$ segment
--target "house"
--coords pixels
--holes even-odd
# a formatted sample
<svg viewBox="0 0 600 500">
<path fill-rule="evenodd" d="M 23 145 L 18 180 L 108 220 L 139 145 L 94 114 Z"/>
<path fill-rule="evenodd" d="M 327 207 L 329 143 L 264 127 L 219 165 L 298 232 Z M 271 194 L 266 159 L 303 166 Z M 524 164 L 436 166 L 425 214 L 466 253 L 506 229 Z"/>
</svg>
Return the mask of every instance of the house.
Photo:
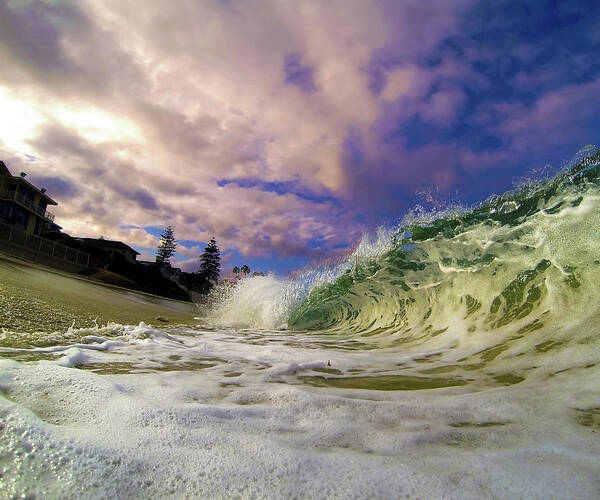
<svg viewBox="0 0 600 500">
<path fill-rule="evenodd" d="M 42 231 L 52 225 L 54 220 L 54 215 L 47 211 L 47 205 L 57 205 L 57 202 L 48 196 L 45 189 L 38 189 L 26 180 L 26 175 L 23 171 L 19 176 L 13 176 L 5 164 L 0 160 L 0 221 L 22 230 L 29 234 L 40 235 Z"/>
<path fill-rule="evenodd" d="M 116 255 L 122 256 L 130 263 L 136 263 L 136 257 L 141 254 L 122 242 L 118 241 L 107 240 L 102 237 L 98 239 L 90 238 L 76 238 L 86 246 L 101 250 L 105 255 L 109 256 L 109 261 L 104 264 L 108 264 L 112 262 Z M 97 267 L 104 267 L 102 264 Z"/>
</svg>

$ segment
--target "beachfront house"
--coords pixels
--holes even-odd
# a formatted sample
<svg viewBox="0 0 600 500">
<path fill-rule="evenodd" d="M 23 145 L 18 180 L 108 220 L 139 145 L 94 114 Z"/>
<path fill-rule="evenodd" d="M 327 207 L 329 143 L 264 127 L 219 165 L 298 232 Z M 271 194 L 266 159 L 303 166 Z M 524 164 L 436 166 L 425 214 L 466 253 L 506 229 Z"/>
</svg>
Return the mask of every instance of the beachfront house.
<svg viewBox="0 0 600 500">
<path fill-rule="evenodd" d="M 47 195 L 45 189 L 39 189 L 26 180 L 26 175 L 23 171 L 19 176 L 12 175 L 4 162 L 0 161 L 0 221 L 24 231 L 29 234 L 40 235 L 43 230 L 52 226 L 55 216 L 47 210 L 48 205 L 57 205 L 57 202 Z"/>
<path fill-rule="evenodd" d="M 137 251 L 120 241 L 107 240 L 102 237 L 100 238 L 77 238 L 77 240 L 85 244 L 85 245 L 93 247 L 102 251 L 107 258 L 106 261 L 96 265 L 99 267 L 105 267 L 106 264 L 111 264 L 114 260 L 115 256 L 119 256 L 124 257 L 126 261 L 132 264 L 136 263 L 137 255 L 141 255 Z"/>
</svg>

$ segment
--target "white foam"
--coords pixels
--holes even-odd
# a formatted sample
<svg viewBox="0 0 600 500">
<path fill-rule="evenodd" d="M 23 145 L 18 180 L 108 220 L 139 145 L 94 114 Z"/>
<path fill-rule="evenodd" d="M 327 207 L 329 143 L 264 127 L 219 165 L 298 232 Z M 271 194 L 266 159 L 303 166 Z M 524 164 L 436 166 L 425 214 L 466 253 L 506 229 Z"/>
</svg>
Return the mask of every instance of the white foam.
<svg viewBox="0 0 600 500">
<path fill-rule="evenodd" d="M 104 377 L 80 370 L 63 370 L 52 363 L 25 366 L 1 361 L 0 369 L 9 399 L 1 398 L 3 490 L 10 496 L 35 494 L 41 497 L 233 497 L 278 498 L 296 496 L 302 498 L 413 496 L 431 498 L 529 497 L 592 498 L 597 493 L 598 441 L 572 421 L 572 409 L 598 404 L 598 372 L 587 384 L 566 376 L 543 388 L 527 385 L 482 393 L 453 395 L 445 392 L 395 393 L 313 390 L 279 384 L 222 387 L 208 376 L 187 372 Z M 300 364 L 281 371 L 288 374 L 307 367 Z"/>
<path fill-rule="evenodd" d="M 213 305 L 209 317 L 218 326 L 239 329 L 244 328 L 270 330 L 286 328 L 288 319 L 296 307 L 307 297 L 311 290 L 323 284 L 332 282 L 343 273 L 369 259 L 376 259 L 382 256 L 384 252 L 390 249 L 396 229 L 381 227 L 374 233 L 365 235 L 354 250 L 343 259 L 322 262 L 297 272 L 293 278 L 283 278 L 272 275 L 248 277 L 240 280 L 233 286 L 228 285 L 217 289 L 212 294 L 211 301 Z"/>
<path fill-rule="evenodd" d="M 482 383 L 423 391 L 385 391 L 321 388 L 299 385 L 302 377 L 329 376 L 322 371 L 362 372 L 362 376 L 399 375 L 427 376 L 397 365 L 420 367 L 412 358 L 440 354 L 442 367 L 446 356 L 459 357 L 472 348 L 449 344 L 442 348 L 409 352 L 390 347 L 368 351 L 347 349 L 353 345 L 350 339 L 281 332 L 175 330 L 163 331 L 142 325 L 121 328 L 120 340 L 110 340 L 101 335 L 87 335 L 86 342 L 55 351 L 63 357 L 57 362 L 47 361 L 28 364 L 0 360 L 1 489 L 11 496 L 33 494 L 50 497 L 231 497 L 280 498 L 284 497 L 339 498 L 409 496 L 433 498 L 529 497 L 592 498 L 597 490 L 600 444 L 590 428 L 578 423 L 588 409 L 600 407 L 600 353 L 575 346 L 565 355 L 546 359 L 561 359 L 560 367 L 571 360 L 563 374 L 526 351 L 524 355 L 489 364 L 485 371 L 463 372 Z M 508 387 L 487 384 L 488 375 L 506 366 L 519 373 L 525 365 L 539 365 L 524 382 Z M 105 376 L 66 366 L 113 367 L 118 365 L 138 373 Z M 593 322 L 578 326 L 594 332 Z M 111 342 L 110 349 L 96 349 Z"/>
<path fill-rule="evenodd" d="M 217 324 L 237 328 L 254 328 L 275 329 L 284 327 L 293 306 L 299 300 L 291 294 L 292 288 L 289 280 L 272 276 L 256 276 L 241 280 L 216 303 L 213 309 L 213 319 Z"/>
<path fill-rule="evenodd" d="M 71 367 L 84 364 L 88 358 L 84 353 L 82 349 L 76 347 L 72 347 L 65 350 L 64 355 L 57 363 L 59 365 L 65 367 Z"/>
</svg>

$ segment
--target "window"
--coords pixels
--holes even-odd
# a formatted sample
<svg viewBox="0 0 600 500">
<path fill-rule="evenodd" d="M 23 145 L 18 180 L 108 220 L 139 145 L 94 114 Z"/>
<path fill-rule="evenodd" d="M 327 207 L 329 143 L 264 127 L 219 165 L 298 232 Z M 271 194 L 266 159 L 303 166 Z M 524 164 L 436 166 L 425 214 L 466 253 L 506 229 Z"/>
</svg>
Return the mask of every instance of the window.
<svg viewBox="0 0 600 500">
<path fill-rule="evenodd" d="M 13 211 L 11 219 L 14 221 L 14 225 L 19 228 L 26 230 L 28 225 L 29 215 L 27 211 L 23 208 L 15 205 L 13 208 Z"/>
<path fill-rule="evenodd" d="M 10 208 L 11 204 L 6 202 L 0 202 L 0 218 L 7 219 L 8 219 L 10 211 Z"/>
</svg>

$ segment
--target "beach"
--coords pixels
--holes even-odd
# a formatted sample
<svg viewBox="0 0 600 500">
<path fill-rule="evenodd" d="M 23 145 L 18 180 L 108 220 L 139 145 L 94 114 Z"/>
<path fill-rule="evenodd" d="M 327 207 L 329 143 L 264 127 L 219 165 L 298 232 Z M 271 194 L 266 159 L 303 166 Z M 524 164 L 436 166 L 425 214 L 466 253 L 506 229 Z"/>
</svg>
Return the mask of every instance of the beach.
<svg viewBox="0 0 600 500">
<path fill-rule="evenodd" d="M 111 322 L 125 324 L 137 324 L 142 321 L 148 324 L 193 325 L 198 314 L 196 304 L 168 299 L 99 282 L 92 281 L 80 276 L 45 267 L 0 254 L 0 333 L 0 337 L 22 333 L 34 334 L 36 332 L 64 332 L 71 327 L 81 328 L 107 324 Z M 37 336 L 29 335 L 25 342 L 29 343 Z M 44 336 L 40 336 L 39 341 L 43 343 Z"/>
</svg>

